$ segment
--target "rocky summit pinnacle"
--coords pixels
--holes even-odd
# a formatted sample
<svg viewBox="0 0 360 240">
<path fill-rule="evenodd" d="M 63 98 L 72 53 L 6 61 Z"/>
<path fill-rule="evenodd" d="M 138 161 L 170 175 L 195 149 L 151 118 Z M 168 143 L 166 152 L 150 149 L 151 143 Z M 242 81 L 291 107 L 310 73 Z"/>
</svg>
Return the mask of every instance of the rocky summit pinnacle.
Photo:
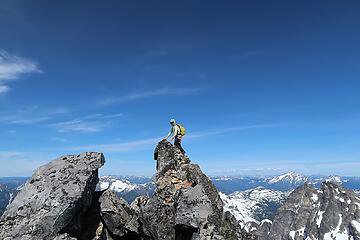
<svg viewBox="0 0 360 240">
<path fill-rule="evenodd" d="M 140 220 L 145 231 L 145 233 L 153 239 L 194 239 L 237 239 L 241 238 L 238 226 L 233 216 L 229 213 L 225 214 L 223 210 L 223 203 L 217 190 L 208 177 L 203 173 L 198 165 L 189 163 L 191 161 L 175 147 L 165 140 L 158 144 L 154 155 L 157 162 L 157 174 L 155 178 L 156 188 L 154 196 L 146 201 L 146 203 L 140 209 Z"/>
</svg>

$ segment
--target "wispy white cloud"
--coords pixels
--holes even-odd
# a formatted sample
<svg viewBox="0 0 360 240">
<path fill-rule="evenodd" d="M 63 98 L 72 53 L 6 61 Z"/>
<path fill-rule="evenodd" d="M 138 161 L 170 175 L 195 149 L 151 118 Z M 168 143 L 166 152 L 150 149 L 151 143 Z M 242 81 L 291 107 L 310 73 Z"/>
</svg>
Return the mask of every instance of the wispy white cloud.
<svg viewBox="0 0 360 240">
<path fill-rule="evenodd" d="M 14 119 L 9 121 L 10 124 L 27 125 L 29 125 L 39 123 L 46 121 L 50 119 L 50 117 L 45 117 L 45 116 L 43 117 L 38 117 L 23 119 Z"/>
<path fill-rule="evenodd" d="M 9 91 L 10 90 L 8 86 L 2 85 L 0 85 L 0 94 L 3 93 L 5 93 Z"/>
<path fill-rule="evenodd" d="M 128 102 L 142 99 L 161 96 L 176 96 L 191 95 L 199 92 L 201 88 L 160 88 L 158 89 L 141 92 L 137 92 L 122 96 L 118 97 L 109 98 L 102 100 L 97 103 L 98 106 L 102 106 L 114 104 L 119 103 Z"/>
<path fill-rule="evenodd" d="M 49 110 L 45 110 L 36 105 L 32 105 L 21 109 L 16 110 L 15 112 L 9 113 L 6 115 L 0 116 L 0 122 L 7 124 L 16 125 L 31 125 L 45 122 L 50 120 L 57 116 L 66 114 L 69 112 L 68 109 L 64 108 L 53 108 Z"/>
<path fill-rule="evenodd" d="M 73 120 L 67 121 L 51 124 L 51 126 L 56 128 L 58 132 L 70 132 L 74 131 L 81 132 L 88 132 L 86 133 L 97 132 L 101 131 L 105 128 L 109 125 L 107 123 L 97 122 L 89 122 L 79 119 L 75 119 Z"/>
<path fill-rule="evenodd" d="M 159 137 L 150 138 L 118 143 L 106 144 L 97 144 L 82 146 L 71 148 L 71 150 L 82 151 L 91 151 L 114 152 L 121 152 L 138 151 L 146 149 L 150 149 L 154 147 L 163 137 L 159 136 Z M 222 128 L 210 130 L 202 132 L 192 133 L 187 135 L 185 139 L 193 139 L 206 137 L 214 135 L 226 134 L 231 132 L 244 130 L 249 129 L 261 128 L 268 127 L 274 127 L 280 124 L 265 124 L 242 126 L 231 128 Z"/>
<path fill-rule="evenodd" d="M 64 138 L 56 137 L 51 137 L 50 139 L 54 141 L 61 142 L 68 142 L 68 140 Z"/>
<path fill-rule="evenodd" d="M 9 91 L 10 89 L 7 82 L 17 79 L 26 74 L 34 73 L 38 73 L 42 72 L 39 68 L 37 63 L 31 60 L 25 58 L 10 54 L 4 50 L 0 48 L 0 93 L 4 93 Z"/>
<path fill-rule="evenodd" d="M 251 129 L 264 128 L 277 127 L 282 125 L 285 123 L 272 123 L 268 124 L 261 124 L 247 125 L 234 127 L 226 128 L 211 129 L 204 131 L 191 133 L 186 137 L 189 138 L 197 138 L 206 137 L 214 135 L 219 135 L 234 132 Z"/>
<path fill-rule="evenodd" d="M 98 114 L 93 114 L 86 116 L 85 116 L 81 119 L 110 119 L 122 117 L 123 115 L 122 113 L 110 114 L 108 115 L 102 114 L 96 113 Z"/>
<path fill-rule="evenodd" d="M 113 120 L 122 116 L 124 115 L 120 113 L 117 114 L 111 114 L 107 115 L 103 114 L 95 114 L 82 117 L 66 121 L 59 122 L 50 124 L 50 126 L 55 128 L 58 132 L 74 132 L 72 131 L 87 133 L 99 132 L 110 126 Z"/>
<path fill-rule="evenodd" d="M 112 152 L 124 152 L 137 151 L 146 149 L 153 148 L 155 144 L 161 140 L 161 136 L 157 138 L 151 138 L 139 140 L 110 144 L 98 144 L 82 146 L 72 148 L 69 150 L 80 151 L 91 151 Z"/>
<path fill-rule="evenodd" d="M 0 122 L 3 122 L 7 124 L 18 125 L 30 125 L 40 123 L 46 121 L 50 119 L 50 117 L 44 116 L 4 116 L 0 117 Z"/>
</svg>

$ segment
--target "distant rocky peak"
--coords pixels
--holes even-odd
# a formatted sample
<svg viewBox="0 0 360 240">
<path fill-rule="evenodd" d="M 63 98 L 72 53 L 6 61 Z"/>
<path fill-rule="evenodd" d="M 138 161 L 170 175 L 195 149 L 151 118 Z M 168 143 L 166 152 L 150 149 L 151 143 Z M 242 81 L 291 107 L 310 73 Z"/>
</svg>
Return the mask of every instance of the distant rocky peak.
<svg viewBox="0 0 360 240">
<path fill-rule="evenodd" d="M 346 189 L 337 183 L 329 181 L 322 183 L 320 190 L 315 189 L 313 186 L 307 183 L 293 191 L 283 205 L 278 210 L 268 233 L 264 235 L 264 232 L 259 230 L 259 239 L 269 240 L 306 239 L 360 239 L 360 204 L 360 200 L 353 191 Z"/>
<path fill-rule="evenodd" d="M 325 181 L 328 182 L 342 183 L 342 178 L 340 176 L 334 175 L 333 176 L 329 176 L 328 179 L 327 177 Z"/>
</svg>

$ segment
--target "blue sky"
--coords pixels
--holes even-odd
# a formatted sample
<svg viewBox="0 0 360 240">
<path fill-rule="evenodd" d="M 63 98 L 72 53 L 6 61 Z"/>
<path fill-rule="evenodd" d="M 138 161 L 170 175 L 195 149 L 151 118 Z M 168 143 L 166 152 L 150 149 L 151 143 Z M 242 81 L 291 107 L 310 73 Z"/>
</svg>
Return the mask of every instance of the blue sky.
<svg viewBox="0 0 360 240">
<path fill-rule="evenodd" d="M 199 163 L 206 173 L 214 175 L 228 175 L 277 174 L 292 170 L 305 174 L 319 174 L 360 175 L 360 111 L 360 18 L 358 1 L 252 1 L 105 1 L 77 1 L 3 0 L 0 4 L 0 176 L 30 176 L 35 168 L 60 155 L 89 151 L 103 151 L 107 161 L 100 174 L 151 175 L 155 172 L 155 163 L 152 159 L 154 146 L 169 130 L 169 118 L 175 118 L 187 127 L 187 135 L 183 144 L 193 162 Z"/>
</svg>

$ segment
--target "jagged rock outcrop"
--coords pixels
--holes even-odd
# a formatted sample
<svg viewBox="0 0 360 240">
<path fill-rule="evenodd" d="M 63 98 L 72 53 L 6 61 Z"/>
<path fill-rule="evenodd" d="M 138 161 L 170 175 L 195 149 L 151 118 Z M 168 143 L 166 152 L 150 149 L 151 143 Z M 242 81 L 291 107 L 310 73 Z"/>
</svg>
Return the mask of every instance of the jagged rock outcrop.
<svg viewBox="0 0 360 240">
<path fill-rule="evenodd" d="M 157 173 L 154 179 L 156 190 L 152 197 L 139 197 L 129 204 L 110 190 L 96 191 L 96 186 L 98 182 L 98 170 L 105 162 L 103 154 L 91 152 L 77 155 L 68 155 L 52 161 L 38 169 L 6 210 L 0 221 L 0 239 L 11 240 L 47 239 L 52 240 L 179 240 L 216 240 L 255 239 L 254 235 L 243 232 L 234 216 L 229 212 L 224 212 L 223 203 L 217 190 L 208 177 L 203 173 L 198 165 L 190 163 L 189 159 L 170 143 L 165 140 L 159 143 L 155 151 L 155 156 L 157 160 Z"/>
<path fill-rule="evenodd" d="M 19 193 L 11 204 L 7 208 L 0 220 L 0 239 L 51 239 L 58 237 L 57 239 L 69 239 L 67 235 L 59 236 L 63 229 L 70 229 L 79 228 L 78 221 L 91 205 L 93 195 L 98 179 L 98 170 L 105 162 L 103 154 L 99 153 L 88 152 L 77 155 L 68 155 L 52 161 L 37 170 Z"/>
<path fill-rule="evenodd" d="M 323 182 L 319 191 L 309 184 L 305 184 L 292 192 L 282 207 L 279 208 L 273 222 L 267 232 L 259 228 L 257 234 L 260 240 L 264 239 L 275 240 L 284 240 L 292 239 L 296 240 L 309 239 L 349 239 L 360 240 L 360 198 L 352 191 L 346 189 L 334 182 Z"/>
<path fill-rule="evenodd" d="M 168 142 L 164 140 L 158 144 L 154 155 L 157 161 L 157 174 L 155 178 L 156 188 L 154 196 L 147 200 L 146 204 L 140 207 L 139 217 L 146 235 L 158 240 L 165 239 L 190 239 L 194 240 L 207 239 L 239 239 L 238 227 L 232 217 L 223 213 L 223 203 L 216 188 L 205 174 L 200 169 L 198 165 L 189 163 L 189 159 Z"/>
</svg>

